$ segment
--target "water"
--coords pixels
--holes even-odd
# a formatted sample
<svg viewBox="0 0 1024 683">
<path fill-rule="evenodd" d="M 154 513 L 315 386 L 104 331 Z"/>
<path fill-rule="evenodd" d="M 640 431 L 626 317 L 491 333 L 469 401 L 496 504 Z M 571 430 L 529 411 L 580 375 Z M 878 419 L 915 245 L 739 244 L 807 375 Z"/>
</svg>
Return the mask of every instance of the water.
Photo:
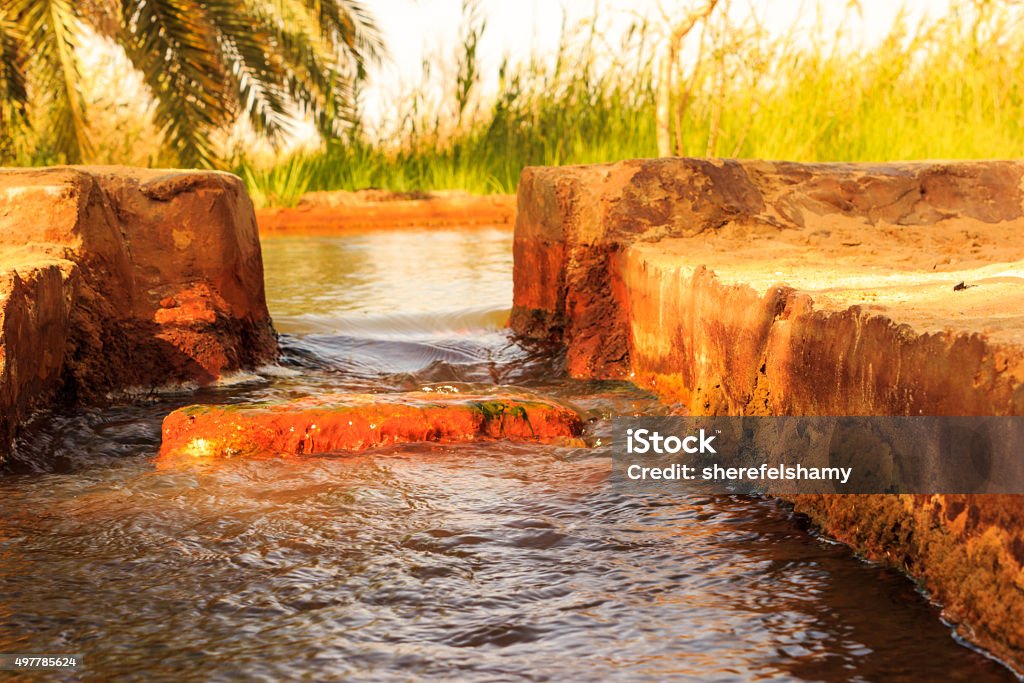
<svg viewBox="0 0 1024 683">
<path fill-rule="evenodd" d="M 846 548 L 812 536 L 787 510 L 768 500 L 697 496 L 650 499 L 607 488 L 609 463 L 604 450 L 506 444 L 404 447 L 345 457 L 219 462 L 159 469 L 154 463 L 161 417 L 172 407 L 191 401 L 233 401 L 343 389 L 381 391 L 443 385 L 463 390 L 509 385 L 560 396 L 587 413 L 592 441 L 606 433 L 610 414 L 659 410 L 653 398 L 626 385 L 567 381 L 550 349 L 520 347 L 501 328 L 511 294 L 510 235 L 502 230 L 412 232 L 268 242 L 264 248 L 272 311 L 285 340 L 285 362 L 195 395 L 173 394 L 105 410 L 52 418 L 19 446 L 21 469 L 57 469 L 0 477 L 0 652 L 85 652 L 84 679 L 395 680 L 970 680 L 1013 680 L 1008 670 L 956 643 L 932 606 L 901 575 L 857 561 Z"/>
</svg>

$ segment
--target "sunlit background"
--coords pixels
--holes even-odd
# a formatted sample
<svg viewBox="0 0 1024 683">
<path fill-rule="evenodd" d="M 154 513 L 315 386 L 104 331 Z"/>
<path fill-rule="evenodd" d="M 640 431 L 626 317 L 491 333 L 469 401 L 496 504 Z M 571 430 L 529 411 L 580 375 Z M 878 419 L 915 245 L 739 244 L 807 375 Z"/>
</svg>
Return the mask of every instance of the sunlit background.
<svg viewBox="0 0 1024 683">
<path fill-rule="evenodd" d="M 610 52 L 631 27 L 646 20 L 656 26 L 669 24 L 697 3 L 674 0 L 482 0 L 476 5 L 478 16 L 487 24 L 480 43 L 481 70 L 485 75 L 483 87 L 493 91 L 497 86 L 497 68 L 504 58 L 524 63 L 537 54 L 553 61 L 565 29 L 585 24 L 597 17 Z M 389 58 L 371 71 L 365 99 L 367 116 L 375 121 L 395 114 L 386 106 L 423 81 L 423 62 L 440 64 L 454 60 L 452 47 L 460 45 L 460 31 L 466 12 L 465 0 L 375 0 L 371 6 L 390 50 Z M 854 0 L 738 0 L 727 8 L 735 23 L 758 22 L 775 37 L 792 36 L 807 46 L 814 40 L 814 28 L 820 22 L 833 33 L 842 23 L 848 48 L 874 46 L 889 33 L 896 18 L 902 14 L 910 24 L 918 24 L 922 18 L 944 16 L 950 9 L 950 0 Z"/>
<path fill-rule="evenodd" d="M 1024 4 L 1008 0 L 532 0 L 380 0 L 370 3 L 343 2 L 374 26 L 382 49 L 367 51 L 361 67 L 337 45 L 344 102 L 324 116 L 324 105 L 304 115 L 278 81 L 284 102 L 272 133 L 253 125 L 262 106 L 240 91 L 248 76 L 213 54 L 211 64 L 222 70 L 211 83 L 193 88 L 219 116 L 201 129 L 195 146 L 174 127 L 177 108 L 188 107 L 177 86 L 151 96 L 163 64 L 151 64 L 147 82 L 124 48 L 124 33 L 102 32 L 95 21 L 77 20 L 75 43 L 85 124 L 78 126 L 77 140 L 92 140 L 92 146 L 57 144 L 53 133 L 69 129 L 54 125 L 48 88 L 62 88 L 49 63 L 29 72 L 44 87 L 30 88 L 28 123 L 5 140 L 0 130 L 0 164 L 41 165 L 76 161 L 154 166 L 214 166 L 241 174 L 258 206 L 292 206 L 307 192 L 380 188 L 397 191 L 461 190 L 479 194 L 514 192 L 522 167 L 672 155 L 824 161 L 875 161 L 1024 157 L 1024 139 L 1018 134 L 1024 107 Z M 233 80 L 236 92 L 211 93 L 223 79 Z M 255 53 L 277 55 L 274 37 Z M 204 68 L 196 68 L 191 82 L 203 80 Z"/>
<path fill-rule="evenodd" d="M 462 55 L 464 35 L 471 22 L 482 28 L 478 51 L 480 80 L 478 97 L 492 96 L 499 86 L 499 68 L 503 61 L 523 65 L 537 59 L 550 66 L 556 60 L 560 43 L 569 36 L 587 31 L 593 24 L 600 33 L 600 49 L 614 54 L 627 34 L 646 22 L 653 34 L 661 33 L 700 4 L 689 0 L 463 0 L 376 0 L 366 5 L 382 33 L 387 52 L 381 62 L 370 65 L 361 100 L 361 114 L 366 127 L 384 134 L 399 124 L 404 113 L 400 105 L 411 92 L 425 89 L 441 97 L 449 87 Z M 755 25 L 776 39 L 785 38 L 806 49 L 814 49 L 819 37 L 841 31 L 841 48 L 848 50 L 869 49 L 887 36 L 898 18 L 913 26 L 925 19 L 945 16 L 951 9 L 951 0 L 736 0 L 723 6 L 734 25 Z M 90 33 L 83 42 L 83 62 L 91 100 L 121 113 L 127 119 L 146 114 L 150 106 L 141 79 L 131 72 L 129 63 L 114 45 Z M 296 117 L 292 130 L 277 152 L 315 147 L 320 142 L 313 122 Z M 232 133 L 234 141 L 245 141 L 263 155 L 275 150 L 251 138 L 248 126 L 243 121 Z M 692 62 L 694 47 L 681 57 Z"/>
</svg>

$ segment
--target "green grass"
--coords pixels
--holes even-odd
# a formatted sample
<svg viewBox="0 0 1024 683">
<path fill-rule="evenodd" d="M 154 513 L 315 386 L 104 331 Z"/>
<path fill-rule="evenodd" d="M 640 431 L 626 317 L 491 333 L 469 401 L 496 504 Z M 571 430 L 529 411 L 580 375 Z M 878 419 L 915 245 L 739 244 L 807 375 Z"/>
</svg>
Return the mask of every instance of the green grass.
<svg viewBox="0 0 1024 683">
<path fill-rule="evenodd" d="M 674 152 L 681 155 L 821 161 L 871 161 L 1024 157 L 1024 34 L 1021 8 L 984 3 L 965 5 L 947 17 L 915 26 L 898 20 L 889 38 L 867 51 L 833 51 L 834 37 L 821 29 L 811 47 L 798 48 L 792 41 L 774 39 L 753 27 L 727 26 L 724 19 L 713 19 L 706 29 L 699 68 L 678 66 L 672 109 L 680 116 Z M 460 189 L 475 193 L 513 192 L 523 166 L 593 163 L 657 155 L 653 30 L 640 24 L 616 50 L 593 48 L 601 37 L 594 24 L 581 34 L 565 37 L 557 66 L 503 67 L 500 91 L 490 99 L 467 108 L 464 87 L 457 107 L 425 116 L 406 116 L 399 128 L 376 139 L 359 131 L 318 151 L 296 154 L 264 169 L 242 160 L 237 165 L 260 204 L 291 205 L 304 191 L 371 188 L 398 190 Z M 399 106 L 410 112 L 427 111 L 425 94 L 411 92 Z"/>
</svg>

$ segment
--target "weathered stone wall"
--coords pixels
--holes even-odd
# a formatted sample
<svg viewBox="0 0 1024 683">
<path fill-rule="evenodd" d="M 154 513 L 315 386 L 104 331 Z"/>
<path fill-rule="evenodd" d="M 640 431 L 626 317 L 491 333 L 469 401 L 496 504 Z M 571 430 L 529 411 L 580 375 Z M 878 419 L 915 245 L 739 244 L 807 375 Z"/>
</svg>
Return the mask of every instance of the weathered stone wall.
<svg viewBox="0 0 1024 683">
<path fill-rule="evenodd" d="M 278 347 L 265 302 L 261 254 L 253 209 L 240 180 L 227 174 L 208 172 L 178 172 L 109 168 L 73 167 L 0 171 L 0 459 L 20 421 L 32 410 L 55 400 L 91 401 L 121 390 L 181 382 L 207 383 L 228 372 L 274 359 Z"/>
<path fill-rule="evenodd" d="M 1024 190 L 1024 164 L 1012 162 L 929 163 L 880 165 L 779 163 L 666 159 L 586 167 L 526 169 L 521 179 L 515 241 L 515 296 L 512 326 L 523 335 L 560 341 L 566 346 L 569 373 L 578 377 L 629 378 L 679 403 L 680 411 L 696 414 L 1024 415 Z M 831 534 L 872 558 L 890 562 L 918 578 L 971 639 L 1024 669 L 1024 496 L 805 496 L 792 501 Z"/>
</svg>

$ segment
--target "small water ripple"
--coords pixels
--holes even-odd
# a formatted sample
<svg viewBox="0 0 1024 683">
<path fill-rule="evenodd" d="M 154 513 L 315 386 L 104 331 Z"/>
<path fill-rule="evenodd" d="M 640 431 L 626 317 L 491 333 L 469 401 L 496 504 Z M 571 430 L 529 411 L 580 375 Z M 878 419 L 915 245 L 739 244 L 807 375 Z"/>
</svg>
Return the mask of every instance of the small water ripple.
<svg viewBox="0 0 1024 683">
<path fill-rule="evenodd" d="M 395 240 L 393 234 L 271 242 L 264 248 L 274 317 L 285 334 L 283 363 L 195 393 L 167 392 L 115 406 L 53 417 L 30 428 L 20 443 L 13 474 L 0 478 L 0 652 L 86 652 L 86 679 L 396 680 L 524 681 L 953 680 L 1008 680 L 1010 672 L 954 642 L 937 613 L 901 575 L 857 561 L 845 547 L 813 538 L 787 509 L 770 500 L 698 494 L 649 498 L 610 487 L 607 449 L 519 444 L 416 444 L 336 457 L 223 461 L 157 469 L 153 465 L 163 414 L 184 403 L 285 399 L 323 391 L 399 391 L 442 383 L 461 391 L 493 391 L 505 386 L 557 396 L 583 411 L 592 441 L 607 437 L 610 416 L 663 410 L 653 397 L 626 384 L 567 380 L 552 349 L 521 344 L 500 327 L 511 292 L 510 234 L 502 231 L 430 231 Z"/>
</svg>

